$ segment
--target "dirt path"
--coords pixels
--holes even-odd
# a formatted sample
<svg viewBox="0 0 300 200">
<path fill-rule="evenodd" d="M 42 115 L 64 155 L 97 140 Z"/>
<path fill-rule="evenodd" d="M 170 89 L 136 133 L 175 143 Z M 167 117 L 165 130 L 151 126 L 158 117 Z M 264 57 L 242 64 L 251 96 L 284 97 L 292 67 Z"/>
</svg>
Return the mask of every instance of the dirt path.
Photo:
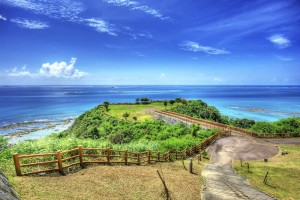
<svg viewBox="0 0 300 200">
<path fill-rule="evenodd" d="M 249 185 L 247 180 L 234 172 L 232 168 L 232 160 L 250 160 L 268 158 L 276 155 L 279 149 L 276 145 L 257 139 L 236 133 L 233 133 L 231 137 L 222 138 L 218 140 L 209 148 L 208 153 L 212 155 L 211 164 L 207 165 L 202 172 L 202 174 L 205 179 L 205 188 L 202 192 L 202 199 L 209 200 L 219 200 L 247 199 L 268 200 L 273 198 L 258 190 L 250 186 Z"/>
</svg>

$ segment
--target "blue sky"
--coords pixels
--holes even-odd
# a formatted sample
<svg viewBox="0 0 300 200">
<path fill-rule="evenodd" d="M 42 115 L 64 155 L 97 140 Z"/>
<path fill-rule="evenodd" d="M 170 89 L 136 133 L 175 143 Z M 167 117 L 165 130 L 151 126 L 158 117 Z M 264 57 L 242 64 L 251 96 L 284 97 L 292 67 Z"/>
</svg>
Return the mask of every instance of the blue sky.
<svg viewBox="0 0 300 200">
<path fill-rule="evenodd" d="M 55 85 L 70 84 L 87 84 L 128 85 L 132 84 L 203 85 L 285 85 L 300 84 L 300 2 L 296 0 L 230 0 L 164 0 L 48 0 L 0 0 L 0 85 L 22 84 L 26 85 L 37 84 Z"/>
</svg>

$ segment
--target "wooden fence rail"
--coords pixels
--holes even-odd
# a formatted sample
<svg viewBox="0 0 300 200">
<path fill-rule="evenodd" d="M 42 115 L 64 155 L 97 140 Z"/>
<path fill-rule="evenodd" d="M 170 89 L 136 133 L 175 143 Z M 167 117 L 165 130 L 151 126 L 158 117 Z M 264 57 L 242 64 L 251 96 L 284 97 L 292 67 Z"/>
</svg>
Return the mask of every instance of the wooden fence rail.
<svg viewBox="0 0 300 200">
<path fill-rule="evenodd" d="M 127 150 L 116 150 L 108 148 L 85 148 L 81 146 L 70 150 L 62 151 L 58 151 L 55 153 L 50 153 L 26 155 L 20 155 L 16 153 L 13 156 L 14 163 L 17 176 L 27 175 L 51 172 L 58 172 L 64 176 L 66 170 L 74 166 L 79 166 L 82 168 L 87 164 L 101 163 L 102 164 L 124 164 L 126 165 L 135 164 L 139 165 L 144 164 L 149 164 L 153 162 L 168 162 L 172 160 L 176 160 L 188 157 L 200 152 L 200 151 L 204 149 L 215 140 L 220 137 L 226 136 L 230 133 L 226 132 L 219 132 L 206 139 L 197 145 L 189 148 L 188 147 L 181 151 L 174 150 L 166 152 L 162 152 L 149 150 L 142 152 L 131 152 Z M 29 169 L 36 167 L 39 169 L 30 171 L 22 172 L 22 168 Z M 21 161 L 27 159 L 34 160 L 30 161 L 23 162 Z M 47 166 L 51 165 L 52 167 Z"/>
<path fill-rule="evenodd" d="M 188 123 L 192 123 L 197 124 L 203 127 L 210 128 L 214 128 L 222 130 L 231 132 L 234 131 L 245 134 L 246 135 L 259 138 L 282 138 L 299 137 L 300 133 L 293 132 L 291 133 L 274 134 L 270 133 L 263 134 L 259 134 L 249 130 L 229 125 L 216 122 L 214 122 L 198 118 L 196 118 L 181 114 L 173 112 L 161 110 L 156 110 L 155 112 L 159 114 L 165 115 L 167 116 L 176 118 Z"/>
</svg>

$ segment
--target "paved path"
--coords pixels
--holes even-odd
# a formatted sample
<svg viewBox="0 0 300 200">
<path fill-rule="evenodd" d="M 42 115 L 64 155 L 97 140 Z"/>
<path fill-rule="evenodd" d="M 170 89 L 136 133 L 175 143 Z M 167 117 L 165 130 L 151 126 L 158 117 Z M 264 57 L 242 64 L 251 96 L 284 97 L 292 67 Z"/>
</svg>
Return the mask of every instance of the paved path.
<svg viewBox="0 0 300 200">
<path fill-rule="evenodd" d="M 242 199 L 257 200 L 271 200 L 275 199 L 260 191 L 250 186 L 249 185 L 247 180 L 234 172 L 232 168 L 232 159 L 239 160 L 239 159 L 248 160 L 268 158 L 268 157 L 275 156 L 278 152 L 278 147 L 273 144 L 267 143 L 263 141 L 236 133 L 233 133 L 233 135 L 229 137 L 219 139 L 210 147 L 208 151 L 211 156 L 211 164 L 206 165 L 205 169 L 202 171 L 202 175 L 205 179 L 205 186 L 202 192 L 202 199 L 207 200 L 238 200 Z"/>
</svg>

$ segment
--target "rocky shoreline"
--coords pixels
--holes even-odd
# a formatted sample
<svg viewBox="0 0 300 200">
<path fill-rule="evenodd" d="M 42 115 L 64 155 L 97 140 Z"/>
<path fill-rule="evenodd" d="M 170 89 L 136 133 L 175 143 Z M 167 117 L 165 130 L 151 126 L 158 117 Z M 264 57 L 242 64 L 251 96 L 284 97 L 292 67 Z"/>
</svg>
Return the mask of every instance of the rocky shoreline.
<svg viewBox="0 0 300 200">
<path fill-rule="evenodd" d="M 41 121 L 23 122 L 4 126 L 0 127 L 0 133 L 2 132 L 1 136 L 2 135 L 9 140 L 13 140 L 33 133 L 44 132 L 49 130 L 53 132 L 57 132 L 67 128 L 73 124 L 74 120 L 73 118 L 68 118 L 70 119 L 58 120 L 54 121 L 48 120 Z M 43 134 L 41 134 L 41 137 L 46 136 Z M 67 127 L 66 128 L 62 128 L 65 127 Z"/>
</svg>

